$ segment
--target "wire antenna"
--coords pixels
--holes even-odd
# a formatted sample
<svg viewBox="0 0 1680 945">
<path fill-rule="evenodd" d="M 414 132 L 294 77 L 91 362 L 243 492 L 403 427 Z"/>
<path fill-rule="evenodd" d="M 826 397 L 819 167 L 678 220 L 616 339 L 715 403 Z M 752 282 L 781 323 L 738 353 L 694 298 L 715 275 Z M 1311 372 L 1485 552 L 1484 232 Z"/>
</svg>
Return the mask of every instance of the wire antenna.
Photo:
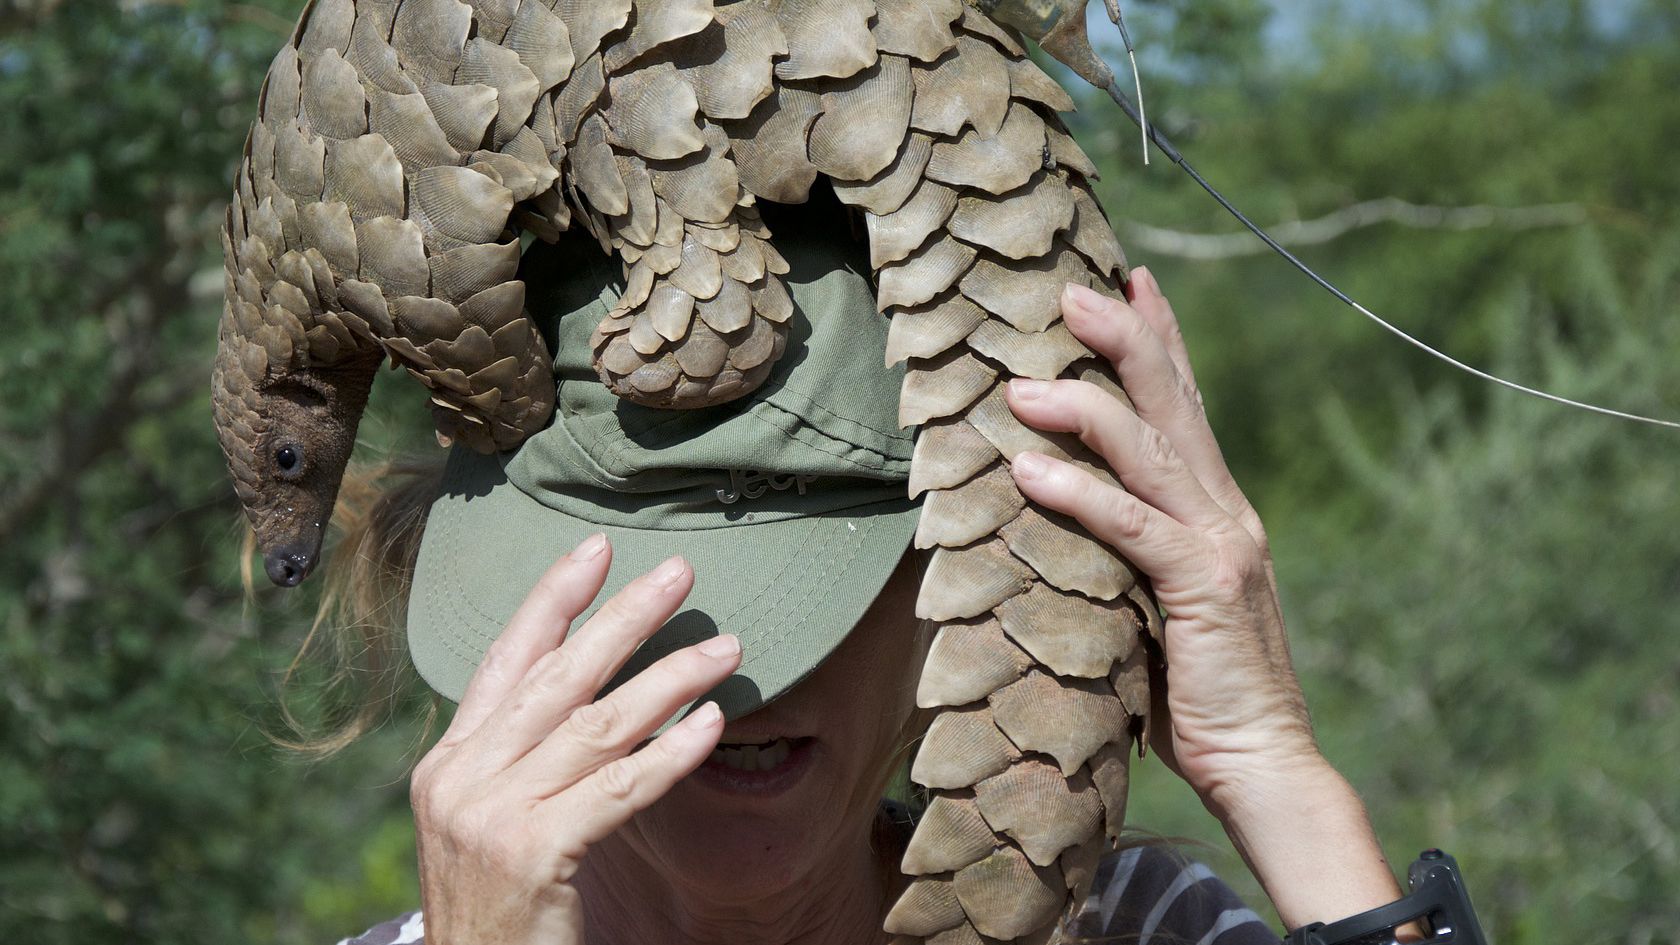
<svg viewBox="0 0 1680 945">
<path fill-rule="evenodd" d="M 1134 82 L 1137 105 L 1137 115 L 1134 119 L 1142 132 L 1143 163 L 1146 167 L 1151 165 L 1149 126 L 1146 113 L 1139 69 L 1134 46 L 1124 21 L 1118 0 L 1104 0 L 1105 9 L 1109 17 L 1118 29 L 1129 59 Z"/>
<path fill-rule="evenodd" d="M 1182 168 L 1194 181 L 1247 229 L 1301 272 L 1333 296 L 1393 335 L 1452 367 L 1483 380 L 1536 398 L 1606 416 L 1673 429 L 1680 429 L 1680 422 L 1644 416 L 1567 398 L 1502 378 L 1464 363 L 1418 339 L 1368 309 L 1311 268 L 1245 215 L 1204 178 L 1196 170 L 1157 128 L 1148 124 L 1140 109 L 1134 106 L 1111 76 L 1102 87 L 1132 122 L 1142 130 L 1146 143 L 1152 143 L 1170 160 Z M 1117 25 L 1119 25 L 1117 0 L 1105 0 Z M 1130 53 L 1132 44 L 1121 26 L 1122 36 Z"/>
</svg>

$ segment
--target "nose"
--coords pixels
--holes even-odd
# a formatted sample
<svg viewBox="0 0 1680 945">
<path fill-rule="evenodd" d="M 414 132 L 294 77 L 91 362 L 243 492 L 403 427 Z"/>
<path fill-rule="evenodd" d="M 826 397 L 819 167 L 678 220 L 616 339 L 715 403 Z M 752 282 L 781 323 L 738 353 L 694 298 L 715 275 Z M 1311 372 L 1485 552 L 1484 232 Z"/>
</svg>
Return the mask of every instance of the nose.
<svg viewBox="0 0 1680 945">
<path fill-rule="evenodd" d="M 266 574 L 275 585 L 282 587 L 294 587 L 301 583 L 311 572 L 314 560 L 310 553 L 290 548 L 283 548 L 267 553 L 264 561 Z"/>
</svg>

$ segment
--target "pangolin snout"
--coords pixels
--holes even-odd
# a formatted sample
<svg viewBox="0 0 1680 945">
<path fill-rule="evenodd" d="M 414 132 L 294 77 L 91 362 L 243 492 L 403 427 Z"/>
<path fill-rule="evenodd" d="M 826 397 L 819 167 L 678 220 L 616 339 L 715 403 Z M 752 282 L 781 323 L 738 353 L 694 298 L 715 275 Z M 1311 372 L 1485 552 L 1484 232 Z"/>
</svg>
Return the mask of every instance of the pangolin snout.
<svg viewBox="0 0 1680 945">
<path fill-rule="evenodd" d="M 295 587 L 311 573 L 317 557 L 311 550 L 298 546 L 285 546 L 268 552 L 264 557 L 265 570 L 267 575 L 274 584 L 281 587 Z"/>
</svg>

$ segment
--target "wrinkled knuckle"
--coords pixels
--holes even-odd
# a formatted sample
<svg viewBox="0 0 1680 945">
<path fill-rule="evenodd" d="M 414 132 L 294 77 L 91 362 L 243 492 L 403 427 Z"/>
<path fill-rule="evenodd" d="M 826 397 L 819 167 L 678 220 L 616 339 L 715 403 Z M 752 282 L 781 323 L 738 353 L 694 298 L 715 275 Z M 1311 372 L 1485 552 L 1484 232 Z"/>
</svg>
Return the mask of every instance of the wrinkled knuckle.
<svg viewBox="0 0 1680 945">
<path fill-rule="evenodd" d="M 599 788 L 602 794 L 608 801 L 619 804 L 630 804 L 635 794 L 635 778 L 631 764 L 626 760 L 607 765 L 600 769 L 597 776 Z"/>
<path fill-rule="evenodd" d="M 416 767 L 410 779 L 409 791 L 411 805 L 418 816 L 433 817 L 449 808 L 451 796 L 448 767 L 434 755 L 427 755 Z"/>
<path fill-rule="evenodd" d="M 648 606 L 647 601 L 652 592 L 647 575 L 643 575 L 630 583 L 619 593 L 605 603 L 597 615 L 607 626 L 624 628 L 635 626 L 646 620 L 645 613 Z"/>
<path fill-rule="evenodd" d="M 665 683 L 674 690 L 702 677 L 711 671 L 715 664 L 714 660 L 695 651 L 691 647 L 669 655 L 656 666 Z"/>
<path fill-rule="evenodd" d="M 1122 327 L 1122 331 L 1132 340 L 1146 340 L 1152 336 L 1153 332 L 1139 311 L 1133 305 L 1118 300 L 1114 300 L 1110 309 L 1118 316 L 1117 321 Z"/>
<path fill-rule="evenodd" d="M 1118 479 L 1104 480 L 1089 470 L 1063 467 L 1056 470 L 1076 506 L 1084 508 L 1103 509 L 1112 498 L 1110 492 L 1118 490 Z"/>
<path fill-rule="evenodd" d="M 444 836 L 455 846 L 466 849 L 479 850 L 491 849 L 499 837 L 506 832 L 493 828 L 493 813 L 481 804 L 463 804 L 449 811 L 442 819 Z"/>
<path fill-rule="evenodd" d="M 1199 388 L 1187 379 L 1180 377 L 1178 403 L 1188 418 L 1197 419 L 1204 413 L 1205 407 L 1202 393 Z"/>
<path fill-rule="evenodd" d="M 1137 460 L 1146 471 L 1156 474 L 1162 474 L 1172 470 L 1177 460 L 1176 454 L 1170 442 L 1165 435 L 1153 427 L 1143 425 L 1140 429 L 1137 453 Z"/>
<path fill-rule="evenodd" d="M 505 674 L 513 660 L 513 645 L 505 627 L 502 633 L 488 646 L 478 671 L 480 675 L 495 677 Z"/>
<path fill-rule="evenodd" d="M 1112 528 L 1118 537 L 1125 541 L 1138 541 L 1145 537 L 1149 528 L 1148 510 L 1142 502 L 1118 490 L 1112 490 L 1112 494 L 1108 497 L 1108 516 Z"/>
<path fill-rule="evenodd" d="M 534 664 L 527 677 L 527 686 L 535 690 L 539 695 L 562 694 L 569 691 L 579 670 L 578 659 L 570 648 L 560 647 L 546 653 Z"/>
<path fill-rule="evenodd" d="M 575 737 L 592 744 L 603 744 L 611 741 L 622 725 L 622 713 L 611 701 L 603 700 L 582 706 L 574 712 L 568 721 L 568 726 Z"/>
</svg>

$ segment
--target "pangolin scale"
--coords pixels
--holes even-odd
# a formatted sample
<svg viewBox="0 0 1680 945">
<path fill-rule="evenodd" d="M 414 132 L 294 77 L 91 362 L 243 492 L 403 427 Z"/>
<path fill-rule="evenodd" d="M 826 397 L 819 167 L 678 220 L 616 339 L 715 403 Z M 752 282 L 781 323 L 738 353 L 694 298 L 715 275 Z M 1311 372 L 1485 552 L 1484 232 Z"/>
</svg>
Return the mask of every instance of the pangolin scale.
<svg viewBox="0 0 1680 945">
<path fill-rule="evenodd" d="M 1026 449 L 1066 458 L 1119 485 L 1077 438 L 1035 432 L 1015 420 L 1002 397 L 1009 376 L 1083 378 L 1125 399 L 1111 368 L 1077 341 L 1059 320 L 1058 295 L 1067 281 L 1120 297 L 1125 259 L 1088 183 L 1095 169 L 1056 116 L 1073 102 L 1028 56 L 1017 31 L 955 0 L 313 0 L 269 70 L 223 231 L 228 294 L 213 385 L 214 419 L 240 495 L 276 582 L 297 583 L 314 563 L 372 379 L 382 361 L 402 366 L 429 389 L 439 437 L 485 451 L 511 449 L 546 423 L 553 408 L 552 358 L 524 308 L 519 233 L 550 239 L 577 224 L 624 264 L 627 290 L 592 338 L 599 375 L 620 397 L 675 408 L 720 402 L 752 391 L 783 352 L 792 303 L 779 277 L 787 268 L 755 202 L 802 203 L 820 175 L 865 218 L 880 310 L 891 319 L 886 361 L 907 363 L 899 420 L 919 427 L 909 491 L 926 496 L 916 543 L 934 550 L 916 612 L 940 624 L 924 668 L 917 701 L 938 710 L 911 771 L 933 798 L 902 863 L 912 882 L 885 922 L 900 943 L 1054 942 L 1124 820 L 1128 756 L 1149 704 L 1146 636 L 1157 631 L 1158 609 L 1130 565 L 1071 521 L 1024 501 L 1007 468 Z"/>
</svg>

